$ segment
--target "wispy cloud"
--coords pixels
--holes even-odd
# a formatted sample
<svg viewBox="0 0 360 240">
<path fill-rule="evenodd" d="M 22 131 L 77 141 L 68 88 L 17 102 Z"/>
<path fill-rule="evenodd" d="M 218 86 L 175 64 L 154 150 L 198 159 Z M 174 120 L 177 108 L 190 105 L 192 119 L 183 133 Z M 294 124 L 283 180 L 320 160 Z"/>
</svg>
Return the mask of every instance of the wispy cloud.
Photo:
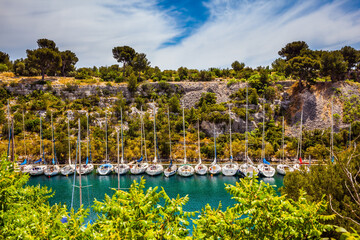
<svg viewBox="0 0 360 240">
<path fill-rule="evenodd" d="M 0 50 L 9 52 L 12 58 L 25 57 L 25 49 L 30 48 L 36 48 L 36 40 L 44 37 L 54 40 L 61 50 L 69 49 L 75 52 L 80 59 L 79 64 L 83 66 L 102 65 L 108 65 L 116 63 L 112 56 L 111 49 L 116 46 L 128 45 L 133 47 L 140 52 L 152 52 L 164 42 L 178 34 L 170 17 L 157 9 L 154 1 L 134 1 L 100 0 L 74 1 L 66 0 L 62 1 L 26 0 L 2 0 L 0 4 L 0 19 L 1 27 Z"/>
<path fill-rule="evenodd" d="M 348 45 L 360 46 L 360 13 L 359 6 L 350 8 L 350 0 L 324 2 L 323 0 L 313 1 L 308 0 L 291 2 L 284 0 L 267 1 L 263 0 L 211 0 L 201 3 L 206 6 L 207 15 L 202 14 L 201 24 L 195 20 L 196 26 L 188 26 L 179 20 L 187 12 L 182 9 L 182 14 L 175 14 L 177 0 L 170 4 L 171 10 L 160 7 L 158 0 L 93 0 L 81 1 L 71 0 L 56 1 L 34 0 L 1 0 L 0 5 L 0 50 L 9 53 L 13 59 L 25 56 L 25 50 L 36 48 L 36 40 L 44 37 L 54 40 L 62 50 L 69 49 L 75 52 L 80 60 L 77 66 L 110 65 L 116 63 L 112 56 L 111 50 L 114 46 L 129 45 L 137 51 L 146 53 L 153 66 L 157 65 L 163 69 L 176 69 L 181 66 L 204 69 L 211 67 L 229 67 L 234 60 L 242 61 L 251 66 L 268 65 L 277 57 L 277 52 L 290 41 L 304 40 L 314 49 L 333 49 Z M 196 12 L 192 11 L 188 18 L 196 18 Z M 187 31 L 185 27 L 192 30 Z"/>
<path fill-rule="evenodd" d="M 299 40 L 305 40 L 312 48 L 323 48 L 328 49 L 335 48 L 349 44 L 359 44 L 360 34 L 360 10 L 345 12 L 343 7 L 348 2 L 335 2 L 322 4 L 312 1 L 302 1 L 285 8 L 286 0 L 269 1 L 236 1 L 214 0 L 206 4 L 211 13 L 210 21 L 205 24 L 194 34 L 176 46 L 172 46 L 157 52 L 154 56 L 153 63 L 166 68 L 176 68 L 180 66 L 185 66 L 193 68 L 228 67 L 235 60 L 242 61 L 251 66 L 268 65 L 277 57 L 277 53 L 286 43 Z M 161 61 L 166 58 L 166 62 Z"/>
</svg>

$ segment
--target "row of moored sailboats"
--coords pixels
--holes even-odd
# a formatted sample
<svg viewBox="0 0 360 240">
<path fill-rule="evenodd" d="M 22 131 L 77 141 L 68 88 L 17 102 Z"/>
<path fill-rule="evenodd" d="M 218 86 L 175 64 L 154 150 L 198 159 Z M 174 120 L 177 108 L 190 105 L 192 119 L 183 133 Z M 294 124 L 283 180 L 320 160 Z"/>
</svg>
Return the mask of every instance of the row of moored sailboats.
<svg viewBox="0 0 360 240">
<path fill-rule="evenodd" d="M 216 142 L 216 131 L 214 123 L 214 159 L 210 166 L 206 166 L 202 161 L 200 151 L 199 120 L 197 125 L 198 135 L 198 154 L 199 152 L 198 162 L 194 167 L 187 163 L 186 150 L 186 136 L 184 116 L 184 106 L 182 110 L 183 123 L 184 155 L 183 164 L 178 166 L 174 163 L 171 153 L 171 136 L 169 114 L 168 109 L 168 117 L 170 148 L 170 164 L 164 169 L 163 165 L 158 162 L 158 156 L 156 126 L 156 113 L 155 104 L 153 104 L 154 130 L 154 158 L 152 162 L 148 164 L 147 157 L 144 124 L 142 114 L 140 117 L 141 122 L 140 126 L 141 138 L 141 156 L 139 160 L 126 164 L 124 160 L 123 135 L 123 127 L 122 110 L 121 113 L 121 159 L 119 152 L 119 131 L 117 131 L 118 160 L 117 164 L 113 164 L 109 161 L 108 154 L 107 127 L 107 114 L 105 118 L 106 126 L 106 156 L 103 164 L 98 167 L 96 171 L 100 175 L 108 175 L 114 172 L 120 175 L 130 173 L 136 175 L 147 173 L 148 175 L 155 176 L 163 173 L 167 177 L 177 174 L 184 177 L 188 177 L 195 174 L 204 175 L 208 173 L 212 175 L 216 175 L 221 173 L 226 176 L 234 176 L 238 174 L 242 176 L 249 176 L 258 175 L 264 177 L 273 177 L 276 173 L 284 175 L 288 172 L 300 169 L 300 165 L 296 163 L 293 167 L 282 163 L 284 160 L 284 118 L 282 123 L 283 135 L 282 141 L 283 151 L 282 160 L 275 170 L 265 158 L 265 104 L 263 107 L 263 137 L 262 156 L 263 162 L 256 166 L 252 161 L 248 155 L 248 89 L 246 89 L 246 115 L 245 146 L 245 163 L 240 165 L 233 161 L 232 148 L 231 115 L 230 106 L 229 109 L 230 154 L 229 162 L 221 165 L 217 164 Z M 44 174 L 49 177 L 60 174 L 66 176 L 76 173 L 83 175 L 88 174 L 94 170 L 94 166 L 91 162 L 91 151 L 89 125 L 89 118 L 87 113 L 87 155 L 85 164 L 77 165 L 71 161 L 70 130 L 68 121 L 69 155 L 68 164 L 61 168 L 59 166 L 56 157 L 53 122 L 51 114 L 52 141 L 52 154 L 53 158 L 51 164 L 46 164 L 42 136 L 42 119 L 40 115 L 40 154 L 41 158 L 32 165 L 27 164 L 26 159 L 20 166 L 21 171 L 27 172 L 31 175 L 39 175 Z M 77 148 L 76 154 L 77 158 L 80 153 Z M 80 120 L 79 122 L 79 137 L 80 135 Z M 301 126 L 302 124 L 302 113 L 301 115 Z M 80 144 L 80 138 L 77 143 Z M 301 164 L 301 156 L 299 159 Z"/>
</svg>

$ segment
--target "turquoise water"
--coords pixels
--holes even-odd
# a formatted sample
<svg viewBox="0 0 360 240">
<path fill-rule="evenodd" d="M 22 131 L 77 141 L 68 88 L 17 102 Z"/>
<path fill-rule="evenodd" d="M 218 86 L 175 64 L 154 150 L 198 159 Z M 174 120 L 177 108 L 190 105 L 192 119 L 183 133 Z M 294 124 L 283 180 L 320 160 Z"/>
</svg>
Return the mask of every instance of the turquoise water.
<svg viewBox="0 0 360 240">
<path fill-rule="evenodd" d="M 225 191 L 225 184 L 234 184 L 240 179 L 237 177 L 230 177 L 221 175 L 215 176 L 200 176 L 196 175 L 186 178 L 176 175 L 169 178 L 162 176 L 135 175 L 128 175 L 120 176 L 120 188 L 129 188 L 134 179 L 139 182 L 142 176 L 146 179 L 146 188 L 158 186 L 160 191 L 162 186 L 170 197 L 176 197 L 178 194 L 182 197 L 188 194 L 189 198 L 188 202 L 184 207 L 184 211 L 200 211 L 208 203 L 213 207 L 217 207 L 221 201 L 223 211 L 227 207 L 235 203 L 230 194 Z M 99 176 L 95 173 L 82 176 L 82 185 L 87 187 L 82 188 L 82 200 L 85 207 L 93 206 L 94 197 L 98 200 L 103 200 L 105 194 L 111 195 L 115 192 L 110 188 L 117 188 L 117 175 Z M 54 197 L 49 200 L 51 204 L 60 203 L 64 203 L 70 208 L 71 204 L 73 180 L 73 176 L 66 177 L 60 175 L 49 178 L 43 175 L 41 176 L 30 177 L 28 185 L 37 185 L 46 186 L 52 189 L 55 193 Z M 276 190 L 283 185 L 283 176 L 276 174 L 274 178 L 259 178 L 265 182 L 274 185 Z M 79 189 L 75 187 L 74 202 L 74 209 L 79 208 Z M 88 219 L 95 219 L 96 215 L 92 210 Z M 76 186 L 80 177 L 76 176 Z"/>
</svg>

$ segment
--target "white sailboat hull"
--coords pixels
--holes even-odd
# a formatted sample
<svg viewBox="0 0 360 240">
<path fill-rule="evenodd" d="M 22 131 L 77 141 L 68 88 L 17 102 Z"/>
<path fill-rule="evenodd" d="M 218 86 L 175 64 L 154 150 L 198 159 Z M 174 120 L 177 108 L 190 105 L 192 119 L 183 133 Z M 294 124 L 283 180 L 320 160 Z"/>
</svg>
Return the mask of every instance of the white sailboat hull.
<svg viewBox="0 0 360 240">
<path fill-rule="evenodd" d="M 226 176 L 235 176 L 237 174 L 239 167 L 240 166 L 236 163 L 229 162 L 229 163 L 224 164 L 222 168 L 222 174 Z"/>
<path fill-rule="evenodd" d="M 136 175 L 143 174 L 146 170 L 147 166 L 148 168 L 148 163 L 141 163 L 143 164 L 136 163 L 136 164 L 131 166 L 130 169 L 131 174 Z"/>
<path fill-rule="evenodd" d="M 94 169 L 94 165 L 92 164 L 85 164 L 81 165 L 81 175 L 85 175 L 91 173 Z M 78 165 L 76 169 L 76 170 L 79 175 L 80 173 L 80 169 Z"/>
<path fill-rule="evenodd" d="M 175 175 L 177 171 L 177 167 L 176 165 L 172 165 L 169 169 L 169 167 L 164 170 L 164 175 L 165 177 L 169 177 Z"/>
<path fill-rule="evenodd" d="M 44 171 L 46 167 L 45 165 L 41 165 L 39 166 L 34 166 L 29 172 L 30 175 L 35 176 L 44 174 Z"/>
<path fill-rule="evenodd" d="M 97 173 L 100 175 L 102 175 L 102 176 L 111 174 L 113 170 L 113 166 L 111 164 L 107 163 L 107 164 L 100 165 L 97 169 Z"/>
<path fill-rule="evenodd" d="M 259 174 L 259 170 L 253 165 L 251 165 L 246 163 L 241 165 L 240 165 L 239 169 L 239 173 L 244 177 L 254 177 L 252 176 L 257 175 Z"/>
<path fill-rule="evenodd" d="M 276 171 L 274 170 L 276 169 L 271 166 L 266 164 L 259 164 L 258 167 L 259 172 L 260 176 L 265 177 L 272 177 L 274 176 Z"/>
<path fill-rule="evenodd" d="M 209 168 L 209 172 L 210 174 L 215 175 L 219 174 L 221 172 L 221 168 L 220 165 L 216 164 L 212 164 Z"/>
<path fill-rule="evenodd" d="M 75 165 L 68 165 L 64 166 L 64 167 L 60 169 L 60 173 L 64 176 L 66 176 L 71 175 L 75 173 Z"/>
<path fill-rule="evenodd" d="M 47 167 L 44 171 L 44 175 L 47 176 L 55 176 L 59 174 L 60 172 L 60 167 L 57 165 L 53 165 L 55 166 L 47 166 Z"/>
<path fill-rule="evenodd" d="M 282 175 L 286 175 L 287 172 L 293 172 L 294 170 L 293 168 L 288 165 L 284 164 L 279 164 L 278 166 L 277 164 L 276 170 L 278 174 Z"/>
<path fill-rule="evenodd" d="M 191 166 L 187 164 L 185 164 L 179 167 L 177 172 L 179 173 L 177 174 L 183 177 L 189 177 L 193 175 L 194 173 L 194 168 Z"/>
<path fill-rule="evenodd" d="M 150 164 L 146 169 L 146 173 L 151 176 L 153 176 L 160 175 L 163 171 L 164 170 L 162 165 L 160 164 Z"/>
<path fill-rule="evenodd" d="M 29 173 L 33 167 L 32 165 L 22 165 L 24 166 L 20 166 L 20 171 L 23 173 Z"/>
<path fill-rule="evenodd" d="M 126 164 L 119 164 L 119 169 L 117 165 L 114 166 L 114 172 L 117 174 L 123 175 L 129 172 L 130 167 Z"/>
<path fill-rule="evenodd" d="M 195 170 L 196 174 L 200 175 L 204 175 L 207 174 L 208 170 L 207 166 L 201 163 L 200 163 L 195 166 Z"/>
</svg>

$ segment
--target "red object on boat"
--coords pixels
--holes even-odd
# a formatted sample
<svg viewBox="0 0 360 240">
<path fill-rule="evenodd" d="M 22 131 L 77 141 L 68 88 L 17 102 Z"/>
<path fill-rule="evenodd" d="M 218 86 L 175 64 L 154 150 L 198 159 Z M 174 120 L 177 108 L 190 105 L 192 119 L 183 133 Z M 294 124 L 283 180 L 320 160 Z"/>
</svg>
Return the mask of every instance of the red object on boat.
<svg viewBox="0 0 360 240">
<path fill-rule="evenodd" d="M 308 163 L 303 162 L 301 156 L 299 159 L 300 164 L 310 164 Z"/>
</svg>

